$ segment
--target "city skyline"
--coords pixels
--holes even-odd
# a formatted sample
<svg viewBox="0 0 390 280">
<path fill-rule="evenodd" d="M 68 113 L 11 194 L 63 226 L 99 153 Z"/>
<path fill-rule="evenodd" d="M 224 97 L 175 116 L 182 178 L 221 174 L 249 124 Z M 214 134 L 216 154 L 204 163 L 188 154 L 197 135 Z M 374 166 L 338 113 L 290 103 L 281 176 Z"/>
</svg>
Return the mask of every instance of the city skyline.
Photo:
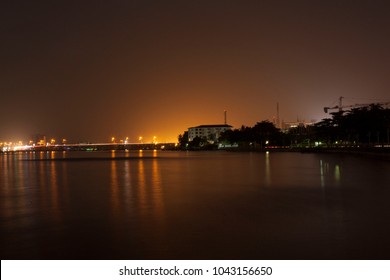
<svg viewBox="0 0 390 280">
<path fill-rule="evenodd" d="M 84 141 L 108 141 L 113 137 L 129 138 L 137 141 L 139 137 L 152 138 L 156 136 L 163 142 L 177 141 L 177 136 L 189 127 L 203 124 L 224 123 L 224 110 L 228 110 L 228 123 L 234 127 L 251 126 L 261 120 L 271 120 L 276 117 L 276 103 L 280 105 L 280 120 L 288 121 L 303 120 L 319 120 L 330 115 L 323 113 L 323 107 L 334 105 L 340 96 L 345 96 L 345 103 L 367 103 L 388 100 L 390 85 L 388 80 L 389 72 L 390 22 L 389 11 L 384 1 L 354 1 L 353 5 L 348 1 L 208 1 L 112 1 L 102 4 L 91 1 L 34 1 L 3 4 L 0 14 L 2 43 L 1 48 L 0 87 L 2 108 L 0 112 L 0 139 L 16 141 L 38 133 L 58 139 L 66 138 L 73 142 Z"/>
</svg>

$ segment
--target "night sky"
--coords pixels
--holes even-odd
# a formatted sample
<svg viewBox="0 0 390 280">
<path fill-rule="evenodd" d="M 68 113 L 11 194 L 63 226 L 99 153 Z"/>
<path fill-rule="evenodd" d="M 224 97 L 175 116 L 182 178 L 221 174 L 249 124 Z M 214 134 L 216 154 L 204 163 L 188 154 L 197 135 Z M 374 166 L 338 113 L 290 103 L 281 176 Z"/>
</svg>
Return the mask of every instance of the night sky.
<svg viewBox="0 0 390 280">
<path fill-rule="evenodd" d="M 262 120 L 272 120 L 276 115 L 276 103 L 279 102 L 280 116 L 284 121 L 319 120 L 327 116 L 322 107 L 334 105 L 339 96 L 345 96 L 345 104 L 390 100 L 390 10 L 386 5 L 389 1 L 315 1 L 277 1 L 227 1 L 200 0 L 162 1 L 135 0 L 85 1 L 15 1 L 7 0 L 0 3 L 0 140 L 28 140 L 31 135 L 38 133 L 57 138 L 66 138 L 70 141 L 110 141 L 112 136 L 119 138 L 129 137 L 129 142 L 137 142 L 140 135 L 146 143 L 156 136 L 158 141 L 176 141 L 178 135 L 192 125 L 224 123 L 224 110 L 228 110 L 228 123 L 236 127 L 243 125 L 251 126 Z"/>
</svg>

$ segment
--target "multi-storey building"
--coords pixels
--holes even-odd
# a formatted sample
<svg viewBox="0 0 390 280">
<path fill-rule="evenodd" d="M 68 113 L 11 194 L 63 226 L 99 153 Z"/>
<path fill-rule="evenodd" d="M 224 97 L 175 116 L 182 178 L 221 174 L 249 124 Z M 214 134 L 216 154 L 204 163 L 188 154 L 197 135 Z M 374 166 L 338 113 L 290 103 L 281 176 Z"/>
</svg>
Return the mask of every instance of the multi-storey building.
<svg viewBox="0 0 390 280">
<path fill-rule="evenodd" d="M 225 124 L 219 124 L 215 125 L 201 125 L 194 127 L 192 127 L 188 128 L 188 140 L 192 142 L 195 137 L 199 137 L 205 139 L 206 139 L 211 143 L 215 143 L 213 142 L 217 141 L 220 136 L 221 133 L 232 128 L 232 126 Z"/>
</svg>

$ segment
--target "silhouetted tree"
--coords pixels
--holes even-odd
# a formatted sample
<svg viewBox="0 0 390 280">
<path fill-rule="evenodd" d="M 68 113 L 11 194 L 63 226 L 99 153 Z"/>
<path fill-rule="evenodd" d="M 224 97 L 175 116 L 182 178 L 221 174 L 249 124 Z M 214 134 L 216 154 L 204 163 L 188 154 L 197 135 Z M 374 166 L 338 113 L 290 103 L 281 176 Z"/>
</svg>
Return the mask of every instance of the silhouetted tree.
<svg viewBox="0 0 390 280">
<path fill-rule="evenodd" d="M 257 123 L 254 127 L 241 126 L 240 129 L 229 130 L 222 133 L 219 139 L 222 142 L 226 142 L 232 144 L 238 144 L 242 147 L 257 147 L 255 146 L 263 147 L 266 145 L 283 145 L 287 142 L 286 137 L 281 131 L 274 126 L 274 124 L 268 121 L 262 121 Z"/>
<path fill-rule="evenodd" d="M 329 145 L 333 145 L 336 143 L 344 145 L 342 146 L 361 145 L 370 145 L 388 142 L 388 132 L 390 128 L 390 109 L 385 109 L 378 105 L 375 104 L 365 107 L 354 108 L 349 111 L 332 113 L 332 118 L 323 120 L 314 126 L 315 134 L 316 139 L 324 141 Z"/>
<path fill-rule="evenodd" d="M 188 136 L 188 131 L 185 131 L 182 136 L 181 133 L 178 137 L 178 141 L 180 149 L 186 149 L 188 146 L 189 141 Z"/>
</svg>

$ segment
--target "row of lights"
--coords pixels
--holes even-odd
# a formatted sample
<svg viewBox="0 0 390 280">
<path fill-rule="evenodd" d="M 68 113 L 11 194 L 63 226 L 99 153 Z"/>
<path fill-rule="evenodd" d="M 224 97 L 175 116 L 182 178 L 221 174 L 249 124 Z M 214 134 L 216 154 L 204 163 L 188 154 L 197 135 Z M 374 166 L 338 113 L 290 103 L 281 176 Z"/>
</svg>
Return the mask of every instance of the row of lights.
<svg viewBox="0 0 390 280">
<path fill-rule="evenodd" d="M 22 140 L 15 143 L 13 142 L 0 142 L 0 147 L 7 150 L 12 150 L 14 146 L 15 147 L 20 147 L 24 146 L 28 147 L 41 146 L 51 146 L 56 145 L 57 141 L 55 138 L 51 138 L 49 142 L 44 139 L 40 139 L 39 141 L 35 142 L 31 139 L 28 143 L 28 145 L 24 145 Z M 128 144 L 129 142 L 129 137 L 124 138 L 126 139 L 121 139 L 120 138 L 119 143 L 124 144 Z M 153 136 L 151 143 L 156 144 L 158 144 L 157 137 L 158 136 Z M 141 144 L 145 143 L 143 141 L 143 137 L 139 135 L 138 140 L 140 144 Z M 67 144 L 67 139 L 63 138 L 61 142 L 63 145 Z M 117 143 L 117 139 L 114 137 L 112 137 L 111 140 L 112 143 Z"/>
<path fill-rule="evenodd" d="M 124 139 L 119 140 L 119 143 L 123 143 L 126 144 L 130 143 L 128 141 L 128 137 L 127 137 Z M 152 143 L 154 144 L 158 144 L 157 139 L 157 137 L 155 136 L 153 136 L 153 140 Z M 143 141 L 143 137 L 141 136 L 140 135 L 138 139 L 139 143 L 143 144 L 144 143 Z M 113 143 L 117 143 L 117 141 L 115 137 L 111 137 L 111 142 Z"/>
<path fill-rule="evenodd" d="M 37 142 L 38 143 L 33 143 L 35 142 L 31 140 L 29 141 L 29 145 L 33 146 L 37 145 L 44 146 L 55 145 L 57 141 L 55 140 L 57 139 L 51 138 L 49 142 L 46 142 L 45 139 L 42 139 Z M 67 139 L 63 138 L 62 140 L 62 144 L 66 144 L 67 143 Z"/>
<path fill-rule="evenodd" d="M 4 152 L 11 151 L 27 150 L 32 147 L 31 146 L 25 145 L 24 146 L 22 141 L 17 141 L 19 142 L 0 142 L 0 150 Z"/>
<path fill-rule="evenodd" d="M 41 139 L 37 142 L 36 143 L 32 140 L 29 140 L 28 144 L 24 144 L 23 141 L 13 142 L 0 142 L 0 147 L 11 146 L 29 146 L 44 145 L 48 146 L 49 145 L 55 145 L 56 143 L 56 139 L 52 138 L 49 142 L 47 142 L 43 139 Z M 66 138 L 62 139 L 62 144 L 66 144 L 67 142 Z"/>
</svg>

